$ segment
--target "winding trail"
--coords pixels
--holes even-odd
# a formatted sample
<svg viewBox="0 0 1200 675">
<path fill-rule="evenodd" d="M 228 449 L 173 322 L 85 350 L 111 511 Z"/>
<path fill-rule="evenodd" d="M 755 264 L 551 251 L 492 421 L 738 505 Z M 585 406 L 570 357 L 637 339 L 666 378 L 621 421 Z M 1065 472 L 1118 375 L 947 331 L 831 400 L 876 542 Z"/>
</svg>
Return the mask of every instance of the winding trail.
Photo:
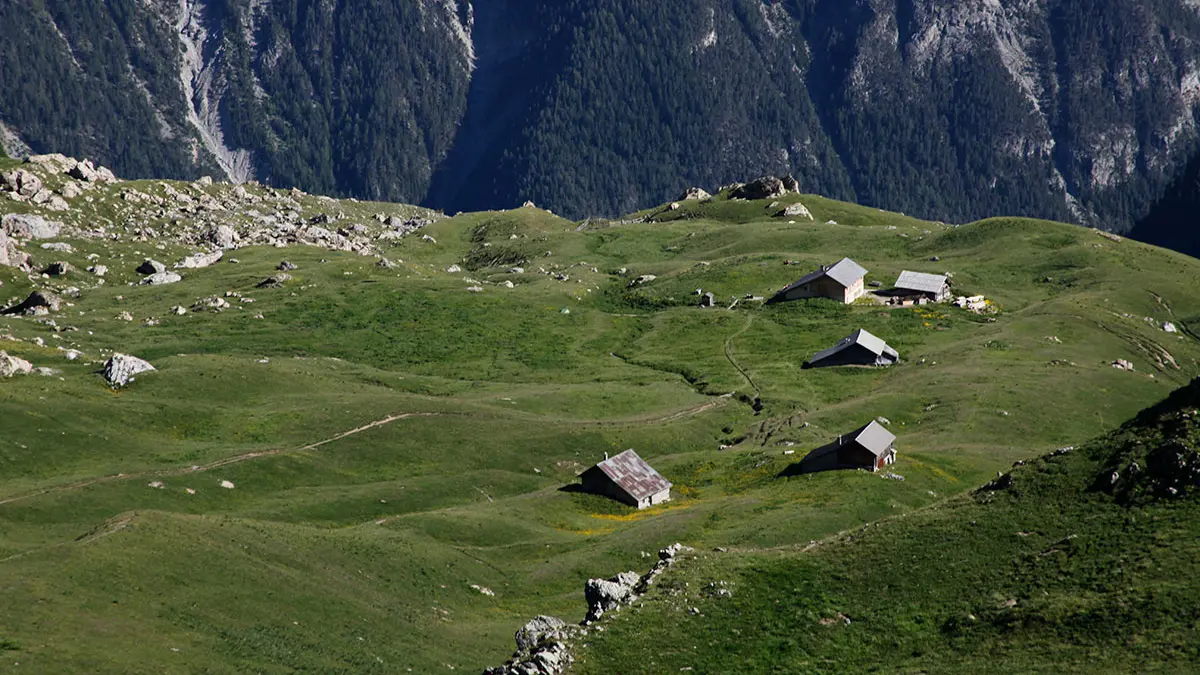
<svg viewBox="0 0 1200 675">
<path fill-rule="evenodd" d="M 754 391 L 756 398 L 761 398 L 761 393 L 759 388 L 745 369 L 739 365 L 734 357 L 732 347 L 733 341 L 748 331 L 751 327 L 755 316 L 752 314 L 747 317 L 745 325 L 726 340 L 724 344 L 724 352 L 725 356 L 730 363 L 742 376 Z"/>
<path fill-rule="evenodd" d="M 329 438 L 296 448 L 279 448 L 249 452 L 213 461 L 206 464 L 158 470 L 112 474 L 76 482 L 54 486 L 6 498 L 0 499 L 0 506 L 50 494 L 83 488 L 94 485 L 125 480 L 165 477 L 204 472 L 258 458 L 298 453 L 315 449 L 330 443 L 407 418 L 440 416 L 442 413 L 402 413 L 391 415 L 386 417 L 338 434 Z"/>
</svg>

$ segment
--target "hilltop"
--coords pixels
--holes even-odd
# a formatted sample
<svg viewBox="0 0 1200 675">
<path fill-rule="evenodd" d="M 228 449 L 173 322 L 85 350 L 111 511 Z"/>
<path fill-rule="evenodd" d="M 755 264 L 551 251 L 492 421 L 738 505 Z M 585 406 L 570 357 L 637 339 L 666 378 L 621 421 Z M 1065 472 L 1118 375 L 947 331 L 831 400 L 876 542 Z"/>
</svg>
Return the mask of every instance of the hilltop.
<svg viewBox="0 0 1200 675">
<path fill-rule="evenodd" d="M 0 588 L 0 672 L 415 672 L 475 670 L 503 661 L 517 627 L 538 613 L 581 619 L 586 579 L 648 566 L 651 553 L 674 542 L 768 557 L 874 522 L 916 522 L 930 505 L 954 502 L 1012 465 L 1100 435 L 1200 375 L 1200 303 L 1192 288 L 1200 260 L 1076 226 L 1006 217 L 953 226 L 793 192 L 759 200 L 735 200 L 730 188 L 709 199 L 679 200 L 617 220 L 570 221 L 535 206 L 449 217 L 412 206 L 337 200 L 250 184 L 120 180 L 92 165 L 54 156 L 29 163 L 0 160 L 0 174 L 28 171 L 42 185 L 17 199 L 0 197 L 13 265 L 0 267 L 7 308 L 38 292 L 58 295 L 57 309 L 0 317 L 0 348 L 44 373 L 0 379 Z M 904 269 L 953 274 L 955 293 L 987 296 L 996 312 L 984 315 L 945 305 L 906 308 L 816 300 L 765 306 L 760 300 L 803 274 L 849 255 L 886 286 Z M 672 502 L 642 511 L 562 488 L 595 461 L 632 447 L 674 484 Z M 853 471 L 780 478 L 803 453 L 880 416 L 898 437 L 893 477 Z M 861 327 L 898 349 L 902 363 L 890 368 L 800 370 L 805 359 Z M 97 372 L 114 351 L 144 358 L 156 368 L 117 390 Z M 143 284 L 146 257 L 181 277 L 170 284 Z M 635 658 L 615 647 L 590 663 Z M 812 216 L 778 216 L 799 202 Z M 734 601 L 757 597 L 743 586 Z"/>
</svg>

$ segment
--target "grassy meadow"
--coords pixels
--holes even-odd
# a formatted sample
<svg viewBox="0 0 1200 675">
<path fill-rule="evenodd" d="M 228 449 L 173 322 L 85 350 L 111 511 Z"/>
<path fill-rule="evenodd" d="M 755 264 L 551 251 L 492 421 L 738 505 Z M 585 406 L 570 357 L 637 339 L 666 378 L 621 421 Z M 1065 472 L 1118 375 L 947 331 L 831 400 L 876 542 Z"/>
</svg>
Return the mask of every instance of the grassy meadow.
<svg viewBox="0 0 1200 675">
<path fill-rule="evenodd" d="M 36 288 L 80 289 L 51 320 L 0 316 L 0 349 L 62 373 L 0 380 L 0 673 L 371 673 L 477 671 L 507 658 L 515 629 L 536 613 L 581 619 L 585 579 L 650 566 L 654 551 L 673 542 L 733 550 L 710 563 L 741 587 L 729 609 L 787 597 L 786 611 L 805 616 L 864 599 L 859 571 L 845 571 L 826 602 L 810 599 L 801 580 L 828 573 L 837 559 L 779 554 L 883 518 L 915 523 L 931 504 L 968 504 L 966 493 L 1014 463 L 1103 434 L 1200 374 L 1200 299 L 1194 293 L 1200 260 L 1063 224 L 1004 218 L 957 226 L 922 221 L 811 196 L 789 196 L 775 205 L 718 199 L 638 214 L 649 222 L 569 222 L 536 208 L 459 215 L 386 245 L 390 269 L 371 257 L 304 246 L 243 248 L 169 286 L 131 286 L 143 257 L 172 263 L 191 249 L 124 240 L 68 239 L 74 254 L 28 249 L 40 264 L 66 259 L 77 271 L 56 280 L 0 267 L 0 296 L 20 299 Z M 999 310 L 987 318 L 948 306 L 897 308 L 816 300 L 767 306 L 758 301 L 818 265 L 851 256 L 886 286 L 904 269 L 953 273 L 956 292 L 987 295 Z M 859 471 L 779 478 L 805 452 L 880 415 L 898 437 L 897 481 Z M 640 512 L 597 497 L 559 490 L 586 467 L 631 446 L 675 484 L 671 503 Z M 759 672 L 807 672 L 848 660 L 857 667 L 890 659 L 889 637 L 866 649 L 839 633 L 803 658 L 784 644 L 790 614 L 780 613 L 762 636 Z M 601 641 L 580 666 L 586 672 L 732 672 L 737 646 L 712 635 L 709 661 L 689 662 L 676 627 L 666 669 L 638 667 L 636 652 Z M 805 358 L 863 327 L 899 349 L 903 362 L 893 368 L 800 370 Z M 96 372 L 113 350 L 141 356 L 159 369 L 114 392 Z M 917 627 L 900 637 L 905 672 L 935 672 L 931 657 L 943 640 Z M 170 308 L 231 291 L 228 310 L 174 315 Z M 298 266 L 283 288 L 255 288 L 284 258 Z M 791 222 L 772 215 L 796 199 L 806 203 L 816 220 Z M 394 206 L 342 202 L 347 224 Z M 83 269 L 98 262 L 111 268 L 103 285 Z M 718 308 L 700 309 L 696 289 L 716 294 Z M 117 219 L 98 198 L 94 217 Z M 1134 363 L 1133 373 L 1112 368 L 1116 358 Z M 934 564 L 915 551 L 912 568 Z"/>
</svg>

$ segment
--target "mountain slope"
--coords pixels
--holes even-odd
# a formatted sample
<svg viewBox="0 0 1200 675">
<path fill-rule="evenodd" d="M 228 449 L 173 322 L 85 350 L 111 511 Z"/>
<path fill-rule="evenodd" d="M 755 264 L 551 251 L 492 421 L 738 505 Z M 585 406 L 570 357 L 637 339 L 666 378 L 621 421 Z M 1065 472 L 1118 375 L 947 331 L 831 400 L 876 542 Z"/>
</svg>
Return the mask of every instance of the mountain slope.
<svg viewBox="0 0 1200 675">
<path fill-rule="evenodd" d="M 997 3 L 988 1 L 692 0 L 677 3 L 514 0 L 374 0 L 364 3 L 301 0 L 17 1 L 3 8 L 0 119 L 8 148 L 91 156 L 123 175 L 192 177 L 208 173 L 348 196 L 421 202 L 451 211 L 507 207 L 527 199 L 573 217 L 629 212 L 694 183 L 708 188 L 768 171 L 794 173 L 809 191 L 934 219 L 963 222 L 1001 213 L 1071 220 L 1122 232 L 1147 213 L 1197 147 L 1200 97 L 1200 12 L 1186 0 Z"/>
<path fill-rule="evenodd" d="M 944 673 L 967 672 L 1191 672 L 1195 666 L 1200 625 L 1194 564 L 1199 553 L 1200 479 L 1200 379 L 1117 430 L 1082 447 L 1023 462 L 982 489 L 919 512 L 889 518 L 801 548 L 700 554 L 686 565 L 679 565 L 631 611 L 622 612 L 578 650 L 577 673 L 738 672 L 863 672 Z M 725 588 L 731 598 L 705 592 Z"/>
</svg>

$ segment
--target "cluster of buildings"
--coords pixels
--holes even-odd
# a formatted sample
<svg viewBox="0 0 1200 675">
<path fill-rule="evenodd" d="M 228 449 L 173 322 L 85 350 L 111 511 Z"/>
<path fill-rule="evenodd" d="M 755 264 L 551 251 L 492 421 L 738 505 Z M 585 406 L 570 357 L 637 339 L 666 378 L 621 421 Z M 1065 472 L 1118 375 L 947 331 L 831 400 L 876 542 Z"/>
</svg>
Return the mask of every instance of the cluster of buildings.
<svg viewBox="0 0 1200 675">
<path fill-rule="evenodd" d="M 597 464 L 581 474 L 583 491 L 604 495 L 641 509 L 668 501 L 672 485 L 631 449 Z M 896 457 L 895 436 L 876 419 L 864 426 L 839 436 L 831 442 L 808 453 L 795 467 L 798 474 L 840 469 L 861 469 L 877 471 L 893 463 Z M 849 258 L 844 258 L 832 265 L 823 265 L 780 290 L 768 302 L 775 303 L 814 298 L 826 298 L 850 305 L 868 294 L 865 278 L 869 271 Z M 886 367 L 899 362 L 900 354 L 882 339 L 859 327 L 836 344 L 811 356 L 804 364 L 805 368 L 844 366 Z M 888 305 L 909 306 L 946 302 L 952 298 L 949 276 L 903 270 L 892 288 L 872 292 L 878 300 Z"/>
</svg>

